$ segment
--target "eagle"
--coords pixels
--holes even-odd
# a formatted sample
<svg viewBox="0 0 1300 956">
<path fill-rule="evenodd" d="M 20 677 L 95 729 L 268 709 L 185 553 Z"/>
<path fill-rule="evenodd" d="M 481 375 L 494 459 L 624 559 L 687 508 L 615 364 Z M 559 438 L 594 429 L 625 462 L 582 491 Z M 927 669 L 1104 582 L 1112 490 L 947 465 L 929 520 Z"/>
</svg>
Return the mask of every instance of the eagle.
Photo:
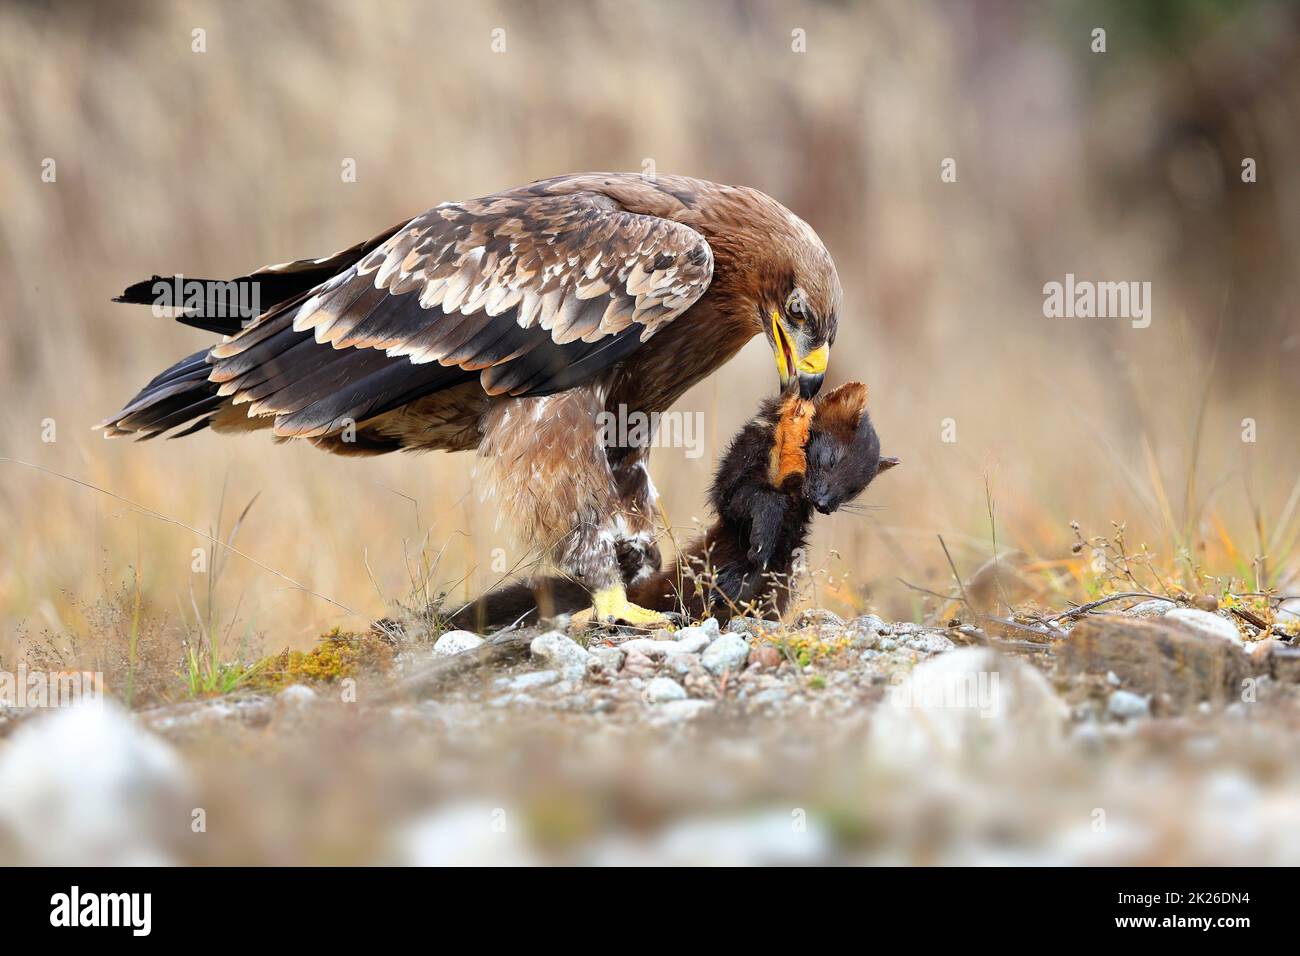
<svg viewBox="0 0 1300 956">
<path fill-rule="evenodd" d="M 128 287 L 115 301 L 174 306 L 178 321 L 222 336 L 221 341 L 186 357 L 155 377 L 120 411 L 97 426 L 106 436 L 179 437 L 208 427 L 221 434 L 266 429 L 278 440 L 304 440 L 337 455 L 370 455 L 402 450 L 477 450 L 499 510 L 522 540 L 590 591 L 594 620 L 645 626 L 661 623 L 661 615 L 629 602 L 625 584 L 656 572 L 661 560 L 655 541 L 656 492 L 648 471 L 651 438 L 638 429 L 624 429 L 625 445 L 597 425 L 605 414 L 659 413 L 761 334 L 772 349 L 780 386 L 812 399 L 821 385 L 838 326 L 842 289 L 831 257 L 812 227 L 761 191 L 680 176 L 590 172 L 557 177 L 466 201 L 443 203 L 334 255 L 267 266 L 233 280 L 186 280 L 180 301 L 170 294 L 175 280 L 156 276 Z M 256 304 L 256 310 L 231 308 L 232 294 Z"/>
</svg>

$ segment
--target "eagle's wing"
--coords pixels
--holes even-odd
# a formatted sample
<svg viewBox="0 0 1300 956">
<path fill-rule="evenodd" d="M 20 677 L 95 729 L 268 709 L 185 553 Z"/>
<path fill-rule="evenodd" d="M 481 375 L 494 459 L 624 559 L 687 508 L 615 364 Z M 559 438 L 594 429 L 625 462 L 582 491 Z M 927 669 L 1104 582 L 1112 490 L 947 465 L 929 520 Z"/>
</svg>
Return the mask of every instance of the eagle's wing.
<svg viewBox="0 0 1300 956">
<path fill-rule="evenodd" d="M 578 385 L 632 353 L 645 340 L 692 305 L 706 290 L 712 278 L 713 253 L 703 235 L 680 222 L 630 212 L 602 193 L 583 191 L 565 194 L 509 193 L 471 202 L 441 205 L 412 220 L 349 268 L 298 299 L 281 305 L 209 353 L 212 382 L 220 383 L 220 395 L 250 404 L 250 415 L 275 415 L 276 434 L 315 438 L 477 376 L 488 394 L 543 395 Z"/>
</svg>

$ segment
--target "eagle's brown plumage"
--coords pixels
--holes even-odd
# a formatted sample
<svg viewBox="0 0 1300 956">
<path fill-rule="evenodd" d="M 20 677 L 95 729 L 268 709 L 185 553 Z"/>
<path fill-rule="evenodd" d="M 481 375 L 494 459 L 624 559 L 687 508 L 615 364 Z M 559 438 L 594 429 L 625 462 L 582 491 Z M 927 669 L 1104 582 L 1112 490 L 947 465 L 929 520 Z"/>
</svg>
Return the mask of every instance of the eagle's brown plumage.
<svg viewBox="0 0 1300 956">
<path fill-rule="evenodd" d="M 811 228 L 762 192 L 682 177 L 595 173 L 554 178 L 467 202 L 443 204 L 332 257 L 268 267 L 234 282 L 256 285 L 264 310 L 246 326 L 199 303 L 180 320 L 229 337 L 164 371 L 101 428 L 111 435 L 183 435 L 208 426 L 219 432 L 267 428 L 282 440 L 304 439 L 341 454 L 373 454 L 402 449 L 481 450 L 502 503 L 529 543 L 544 547 L 569 571 L 597 590 L 614 585 L 630 550 L 652 551 L 653 490 L 645 470 L 648 447 L 606 448 L 599 443 L 594 416 L 601 411 L 659 412 L 737 352 L 756 332 L 768 335 L 783 381 L 799 375 L 807 393 L 815 392 L 836 327 L 841 290 L 831 259 Z M 151 281 L 127 288 L 120 301 L 152 302 Z"/>
</svg>

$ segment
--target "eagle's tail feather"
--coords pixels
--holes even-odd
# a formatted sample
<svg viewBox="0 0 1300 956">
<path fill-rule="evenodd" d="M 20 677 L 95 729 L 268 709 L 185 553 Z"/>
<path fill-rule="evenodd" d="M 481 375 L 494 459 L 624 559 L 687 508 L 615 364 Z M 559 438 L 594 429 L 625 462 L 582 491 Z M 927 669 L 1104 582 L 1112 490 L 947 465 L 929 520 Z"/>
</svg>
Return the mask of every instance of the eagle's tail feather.
<svg viewBox="0 0 1300 956">
<path fill-rule="evenodd" d="M 253 318 L 318 286 L 350 267 L 404 226 L 404 221 L 372 238 L 327 257 L 300 260 L 266 267 L 247 275 L 228 280 L 197 279 L 183 276 L 164 277 L 156 275 L 128 286 L 113 302 L 168 306 L 177 309 L 176 321 L 198 328 L 224 335 L 235 335 Z"/>
<path fill-rule="evenodd" d="M 219 385 L 207 379 L 212 366 L 206 360 L 207 350 L 202 350 L 185 358 L 154 378 L 119 412 L 94 427 L 110 437 L 132 434 L 139 440 L 151 438 L 178 426 L 192 423 L 189 427 L 173 436 L 191 433 L 207 426 L 213 416 L 228 403 L 228 399 L 217 395 Z"/>
</svg>

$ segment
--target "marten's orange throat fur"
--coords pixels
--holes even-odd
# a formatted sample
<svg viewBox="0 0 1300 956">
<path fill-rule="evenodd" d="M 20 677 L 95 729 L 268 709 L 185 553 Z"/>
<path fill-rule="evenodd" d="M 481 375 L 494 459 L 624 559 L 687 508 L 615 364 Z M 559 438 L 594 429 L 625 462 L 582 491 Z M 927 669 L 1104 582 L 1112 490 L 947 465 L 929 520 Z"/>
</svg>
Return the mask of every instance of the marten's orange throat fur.
<svg viewBox="0 0 1300 956">
<path fill-rule="evenodd" d="M 778 489 L 785 487 L 786 482 L 794 478 L 802 480 L 806 472 L 806 448 L 815 411 L 814 403 L 795 395 L 784 399 L 775 431 L 769 461 L 769 472 L 772 485 Z"/>
</svg>

